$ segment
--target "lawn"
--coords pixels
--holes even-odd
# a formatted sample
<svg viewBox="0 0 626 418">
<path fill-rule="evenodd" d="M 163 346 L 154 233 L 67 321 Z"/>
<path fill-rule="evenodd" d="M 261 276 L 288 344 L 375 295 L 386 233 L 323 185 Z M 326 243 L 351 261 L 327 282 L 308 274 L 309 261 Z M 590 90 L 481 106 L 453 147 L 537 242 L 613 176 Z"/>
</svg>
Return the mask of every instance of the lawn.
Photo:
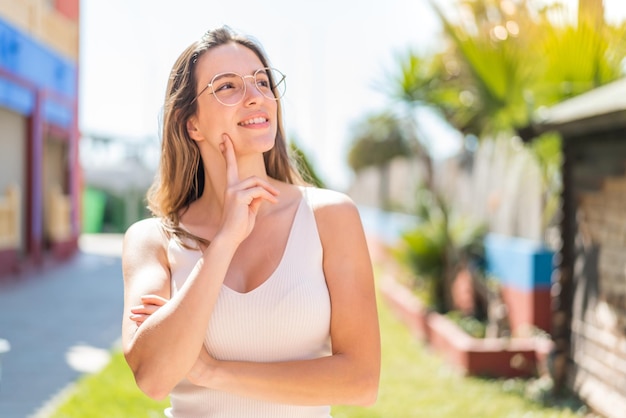
<svg viewBox="0 0 626 418">
<path fill-rule="evenodd" d="M 384 304 L 380 302 L 380 316 L 383 348 L 382 369 L 378 402 L 372 407 L 366 408 L 338 406 L 333 408 L 333 418 L 409 418 L 413 417 L 468 418 L 503 417 L 564 418 L 584 416 L 584 407 L 578 412 L 566 407 L 547 406 L 530 400 L 521 395 L 523 384 L 518 381 L 488 380 L 464 377 L 444 364 L 441 360 L 410 335 L 406 328 L 393 316 Z M 85 376 L 79 380 L 66 401 L 52 414 L 50 418 L 100 418 L 142 418 L 163 417 L 163 410 L 167 405 L 167 401 L 155 402 L 143 395 L 136 387 L 132 376 L 121 354 L 115 351 L 109 365 L 101 373 Z M 569 401 L 568 405 L 578 405 Z"/>
</svg>

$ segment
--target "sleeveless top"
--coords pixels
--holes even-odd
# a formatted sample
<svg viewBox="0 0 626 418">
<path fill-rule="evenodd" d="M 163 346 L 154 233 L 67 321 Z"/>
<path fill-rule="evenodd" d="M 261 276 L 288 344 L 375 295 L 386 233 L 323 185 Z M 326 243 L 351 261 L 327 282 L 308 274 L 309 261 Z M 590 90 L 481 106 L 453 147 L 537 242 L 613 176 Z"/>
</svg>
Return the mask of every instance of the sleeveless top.
<svg viewBox="0 0 626 418">
<path fill-rule="evenodd" d="M 322 265 L 323 251 L 309 196 L 310 188 L 302 186 L 303 196 L 296 210 L 282 258 L 273 273 L 258 287 L 246 293 L 239 293 L 222 284 L 205 337 L 204 346 L 214 358 L 221 360 L 235 360 L 257 362 L 275 362 L 318 358 L 331 355 L 330 328 L 330 299 Z M 218 417 L 222 418 L 330 418 L 330 406 L 297 406 L 267 402 L 193 385 L 185 378 L 170 393 L 171 408 L 166 409 L 166 415 L 176 418 Z M 201 255 L 199 250 L 186 249 L 172 239 L 168 246 L 168 257 L 170 261 L 172 296 L 181 288 Z"/>
</svg>

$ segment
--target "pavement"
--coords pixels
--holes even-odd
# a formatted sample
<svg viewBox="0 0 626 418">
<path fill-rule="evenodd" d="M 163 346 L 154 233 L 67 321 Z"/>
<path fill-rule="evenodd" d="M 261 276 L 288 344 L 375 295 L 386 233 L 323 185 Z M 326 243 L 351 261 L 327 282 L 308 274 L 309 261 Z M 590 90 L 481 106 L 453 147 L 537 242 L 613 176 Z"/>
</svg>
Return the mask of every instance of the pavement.
<svg viewBox="0 0 626 418">
<path fill-rule="evenodd" d="M 0 339 L 7 340 L 11 350 L 0 355 L 0 418 L 43 418 L 49 416 L 49 410 L 82 374 L 98 371 L 107 364 L 111 348 L 119 344 L 123 306 L 123 281 L 121 271 L 121 249 L 122 235 L 115 234 L 81 235 L 79 252 L 66 262 L 48 262 L 2 280 L 0 287 Z"/>
</svg>

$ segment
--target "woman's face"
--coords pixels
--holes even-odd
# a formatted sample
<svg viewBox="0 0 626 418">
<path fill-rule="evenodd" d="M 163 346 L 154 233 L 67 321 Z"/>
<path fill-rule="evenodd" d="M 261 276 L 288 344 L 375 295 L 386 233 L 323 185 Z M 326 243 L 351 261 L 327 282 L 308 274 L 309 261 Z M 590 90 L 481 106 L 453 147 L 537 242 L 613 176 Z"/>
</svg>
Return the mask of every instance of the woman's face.
<svg viewBox="0 0 626 418">
<path fill-rule="evenodd" d="M 266 152 L 274 146 L 278 123 L 277 116 L 277 102 L 264 96 L 256 87 L 252 76 L 256 71 L 264 66 L 254 52 L 242 45 L 233 42 L 213 48 L 200 57 L 195 68 L 197 82 L 196 91 L 204 91 L 197 98 L 197 113 L 191 118 L 191 122 L 197 129 L 200 137 L 193 139 L 201 139 L 219 150 L 219 145 L 223 140 L 224 132 L 229 135 L 234 145 L 237 155 Z M 213 93 L 214 88 L 217 94 L 220 89 L 228 89 L 229 85 L 222 84 L 220 80 L 205 89 L 217 74 L 234 73 L 244 76 L 245 93 L 240 103 L 230 106 L 220 103 Z"/>
</svg>

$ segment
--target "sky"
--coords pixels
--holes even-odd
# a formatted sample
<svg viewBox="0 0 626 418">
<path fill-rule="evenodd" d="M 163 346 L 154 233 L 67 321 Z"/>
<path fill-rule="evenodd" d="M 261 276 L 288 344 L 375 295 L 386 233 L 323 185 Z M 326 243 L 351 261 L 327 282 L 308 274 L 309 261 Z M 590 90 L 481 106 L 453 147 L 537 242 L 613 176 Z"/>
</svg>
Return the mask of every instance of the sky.
<svg viewBox="0 0 626 418">
<path fill-rule="evenodd" d="M 301 1 L 291 0 L 267 0 L 263 3 L 252 0 L 224 1 L 178 0 L 81 0 L 79 127 L 84 134 L 95 134 L 132 139 L 151 138 L 156 148 L 159 142 L 159 116 L 169 72 L 175 60 L 184 48 L 199 38 L 208 30 L 225 24 L 260 41 L 274 66 L 287 75 L 287 92 L 283 99 L 284 122 L 287 133 L 308 155 L 320 175 L 330 188 L 344 189 L 349 185 L 352 174 L 346 163 L 346 157 L 355 124 L 369 114 L 386 109 L 390 100 L 376 87 L 395 67 L 393 58 L 411 48 L 424 52 L 438 48 L 442 39 L 439 24 L 427 0 L 386 0 L 382 1 L 332 0 Z M 422 127 L 428 134 L 433 154 L 445 157 L 458 149 L 459 136 L 429 113 L 422 113 Z M 604 0 L 608 16 L 625 15 L 626 5 L 620 0 Z M 453 13 L 452 0 L 438 0 L 444 10 Z"/>
<path fill-rule="evenodd" d="M 345 188 L 352 174 L 345 162 L 353 125 L 371 112 L 382 110 L 389 100 L 372 86 L 392 71 L 394 56 L 410 47 L 431 48 L 439 33 L 439 25 L 426 0 L 386 0 L 377 4 L 359 1 L 321 0 L 306 2 L 290 0 L 270 0 L 263 3 L 251 0 L 227 1 L 169 0 L 81 0 L 80 124 L 81 132 L 133 138 L 153 137 L 158 144 L 159 115 L 170 70 L 179 53 L 208 30 L 225 24 L 260 40 L 274 66 L 287 75 L 287 91 L 283 101 L 285 126 L 289 139 L 293 139 L 308 155 L 322 178 L 332 187 Z"/>
</svg>

